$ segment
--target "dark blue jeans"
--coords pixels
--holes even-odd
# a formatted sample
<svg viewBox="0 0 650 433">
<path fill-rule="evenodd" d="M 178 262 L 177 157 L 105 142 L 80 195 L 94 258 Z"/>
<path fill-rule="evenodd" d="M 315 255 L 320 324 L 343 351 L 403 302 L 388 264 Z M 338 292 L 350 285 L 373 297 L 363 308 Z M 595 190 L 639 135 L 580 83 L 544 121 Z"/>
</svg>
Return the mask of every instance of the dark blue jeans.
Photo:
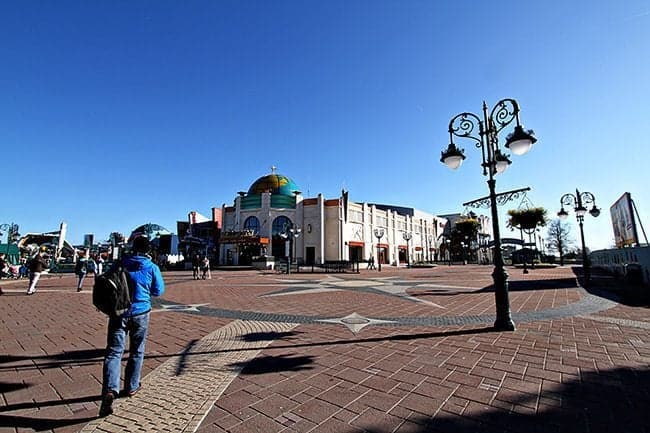
<svg viewBox="0 0 650 433">
<path fill-rule="evenodd" d="M 125 348 L 127 333 L 129 337 L 129 354 L 125 370 L 124 387 L 127 393 L 137 390 L 140 385 L 141 370 L 144 357 L 146 337 L 147 337 L 150 313 L 147 313 L 127 318 L 109 318 L 107 345 L 103 368 L 103 386 L 102 393 L 105 394 L 108 390 L 119 394 L 121 371 L 121 360 Z"/>
<path fill-rule="evenodd" d="M 83 272 L 76 275 L 78 275 L 78 282 L 77 289 L 81 289 L 83 287 L 83 283 L 85 279 L 87 273 Z"/>
</svg>

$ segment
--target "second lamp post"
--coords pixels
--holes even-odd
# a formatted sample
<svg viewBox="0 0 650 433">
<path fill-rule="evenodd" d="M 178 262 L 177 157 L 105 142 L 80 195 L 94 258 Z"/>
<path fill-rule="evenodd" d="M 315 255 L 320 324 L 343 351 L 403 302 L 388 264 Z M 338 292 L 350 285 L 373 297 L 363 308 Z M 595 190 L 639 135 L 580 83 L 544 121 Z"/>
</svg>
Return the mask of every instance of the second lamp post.
<svg viewBox="0 0 650 433">
<path fill-rule="evenodd" d="M 409 241 L 412 239 L 412 234 L 408 232 L 404 231 L 406 232 L 403 232 L 403 238 L 406 242 L 407 243 L 406 256 L 406 261 L 407 267 L 410 267 Z"/>
<path fill-rule="evenodd" d="M 488 106 L 483 101 L 482 117 L 468 112 L 461 113 L 452 118 L 449 124 L 450 143 L 446 150 L 442 152 L 441 161 L 450 168 L 457 169 L 465 158 L 464 150 L 457 147 L 453 141 L 453 136 L 472 139 L 476 142 L 475 146 L 481 149 L 482 159 L 483 175 L 488 177 L 489 194 L 494 240 L 494 270 L 492 274 L 494 283 L 496 310 L 496 319 L 493 327 L 498 330 L 515 330 L 515 325 L 511 316 L 508 289 L 508 275 L 504 268 L 498 217 L 495 174 L 504 172 L 511 162 L 507 155 L 500 150 L 498 139 L 498 133 L 515 119 L 516 125 L 513 132 L 506 137 L 506 148 L 516 155 L 524 155 L 536 141 L 532 130 L 525 130 L 520 123 L 518 103 L 513 99 L 502 99 L 492 109 L 488 114 Z"/>
<path fill-rule="evenodd" d="M 301 229 L 293 223 L 288 223 L 285 227 L 284 231 L 279 235 L 284 238 L 289 240 L 289 249 L 287 269 L 287 274 L 291 274 L 291 267 L 293 260 L 293 256 L 294 240 L 301 234 Z"/>
<path fill-rule="evenodd" d="M 374 230 L 374 234 L 377 239 L 377 253 L 378 271 L 381 272 L 382 257 L 381 256 L 381 248 L 380 241 L 381 239 L 384 235 L 384 229 L 382 228 L 377 228 Z"/>
<path fill-rule="evenodd" d="M 564 206 L 573 206 L 575 211 L 577 220 L 579 224 L 582 249 L 583 271 L 585 285 L 589 284 L 591 275 L 591 268 L 586 250 L 583 227 L 584 215 L 587 213 L 587 208 L 583 205 L 588 204 L 592 204 L 592 208 L 588 212 L 594 217 L 598 217 L 600 214 L 600 210 L 596 207 L 594 194 L 587 192 L 580 192 L 577 188 L 575 195 L 571 193 L 564 194 L 560 199 L 561 205 L 561 209 L 557 214 L 560 219 L 565 220 L 568 216 L 568 214 L 564 208 Z"/>
</svg>

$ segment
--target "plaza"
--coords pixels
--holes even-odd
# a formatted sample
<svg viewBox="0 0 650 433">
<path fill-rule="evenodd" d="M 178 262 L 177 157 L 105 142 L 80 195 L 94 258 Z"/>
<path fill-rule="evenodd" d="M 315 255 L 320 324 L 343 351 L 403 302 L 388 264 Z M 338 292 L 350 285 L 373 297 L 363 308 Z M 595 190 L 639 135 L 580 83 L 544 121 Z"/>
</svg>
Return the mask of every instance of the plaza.
<svg viewBox="0 0 650 433">
<path fill-rule="evenodd" d="M 589 291 L 580 286 L 580 270 L 567 267 L 531 270 L 529 275 L 510 267 L 510 301 L 516 332 L 495 332 L 492 266 L 461 265 L 423 269 L 386 267 L 381 273 L 362 269 L 359 273 L 304 273 L 287 275 L 268 271 L 215 271 L 212 280 L 193 281 L 189 272 L 166 272 L 167 293 L 154 304 L 143 372 L 143 389 L 135 397 L 117 399 L 113 416 L 98 418 L 106 318 L 92 307 L 90 288 L 77 294 L 73 275 L 45 275 L 35 296 L 25 297 L 25 281 L 3 282 L 0 303 L 0 384 L 0 432 L 35 431 L 74 432 L 170 431 L 225 432 L 402 432 L 546 432 L 649 431 L 650 379 L 650 315 L 646 306 L 628 302 L 614 281 L 597 274 Z"/>
</svg>

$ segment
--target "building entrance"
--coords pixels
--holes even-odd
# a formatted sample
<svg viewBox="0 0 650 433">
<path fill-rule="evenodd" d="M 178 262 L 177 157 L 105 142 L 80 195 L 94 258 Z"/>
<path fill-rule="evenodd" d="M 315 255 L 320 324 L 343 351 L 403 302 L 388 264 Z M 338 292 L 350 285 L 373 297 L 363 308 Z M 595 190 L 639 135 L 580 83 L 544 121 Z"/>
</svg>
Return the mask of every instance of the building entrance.
<svg viewBox="0 0 650 433">
<path fill-rule="evenodd" d="M 261 245 L 241 245 L 239 248 L 239 253 L 238 264 L 247 266 L 251 264 L 253 257 L 261 255 Z"/>
<path fill-rule="evenodd" d="M 349 261 L 354 263 L 359 262 L 363 259 L 363 247 L 359 246 L 349 246 Z"/>
<path fill-rule="evenodd" d="M 305 248 L 305 264 L 308 265 L 314 265 L 315 263 L 315 247 L 311 246 Z"/>
</svg>

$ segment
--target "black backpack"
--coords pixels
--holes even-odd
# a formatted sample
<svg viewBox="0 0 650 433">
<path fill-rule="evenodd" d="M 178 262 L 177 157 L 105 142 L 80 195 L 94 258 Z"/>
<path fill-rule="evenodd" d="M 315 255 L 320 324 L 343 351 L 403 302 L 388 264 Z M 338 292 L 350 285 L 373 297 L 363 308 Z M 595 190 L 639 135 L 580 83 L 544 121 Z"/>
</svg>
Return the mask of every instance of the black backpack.
<svg viewBox="0 0 650 433">
<path fill-rule="evenodd" d="M 131 307 L 132 299 L 132 285 L 130 277 L 127 271 L 121 262 L 114 264 L 111 268 L 102 274 L 96 277 L 93 288 L 93 305 L 100 311 L 110 316 L 115 317 L 120 316 L 126 312 Z"/>
</svg>

